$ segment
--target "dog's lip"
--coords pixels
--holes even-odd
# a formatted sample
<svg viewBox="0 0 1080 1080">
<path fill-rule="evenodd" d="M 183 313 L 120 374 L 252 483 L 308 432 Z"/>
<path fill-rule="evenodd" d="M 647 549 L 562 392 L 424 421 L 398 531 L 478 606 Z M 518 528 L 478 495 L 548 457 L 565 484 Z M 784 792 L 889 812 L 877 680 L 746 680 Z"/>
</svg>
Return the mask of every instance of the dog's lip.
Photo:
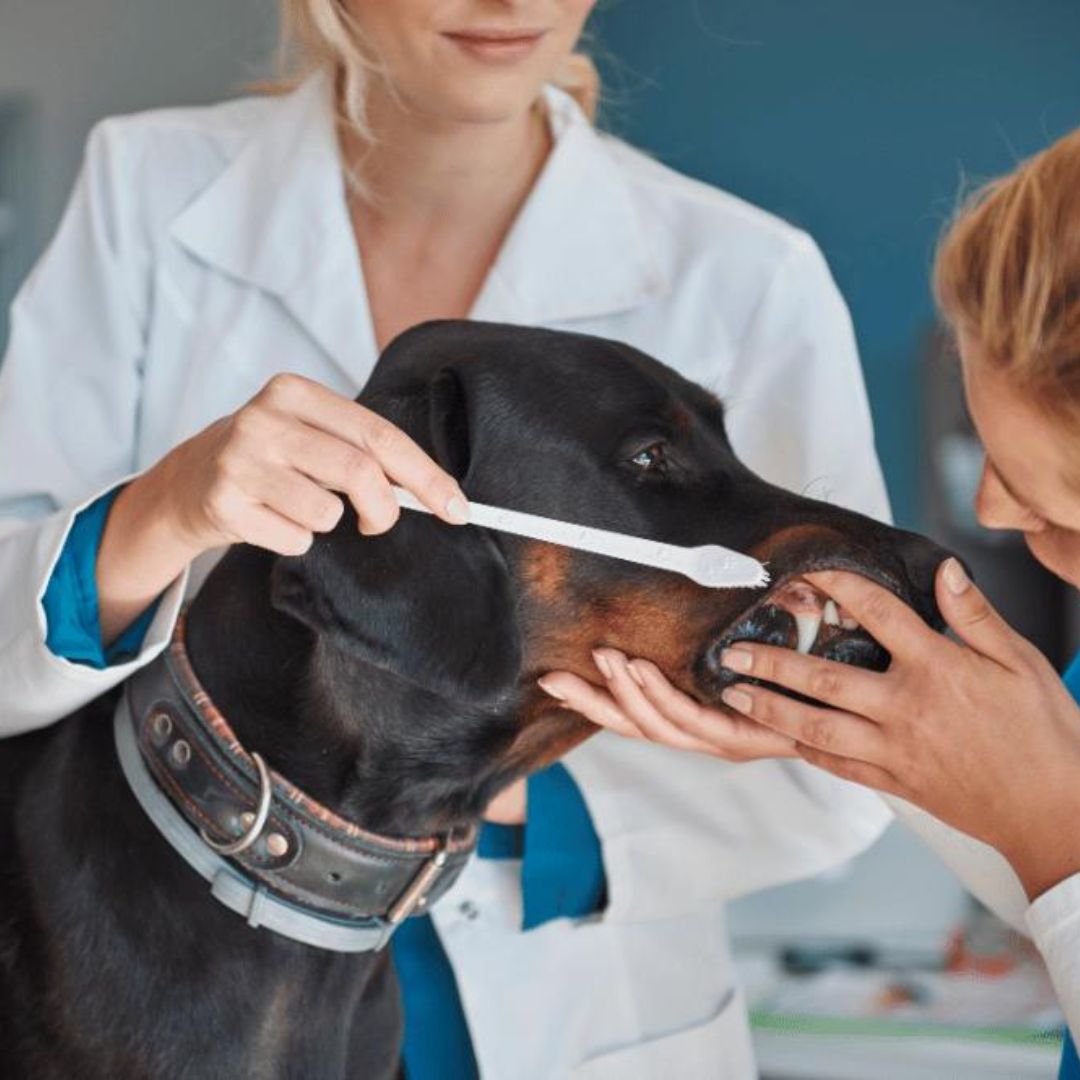
<svg viewBox="0 0 1080 1080">
<path fill-rule="evenodd" d="M 840 570 L 854 572 L 883 586 L 906 603 L 911 602 L 902 585 L 883 568 L 866 566 L 854 558 L 823 557 L 799 560 L 799 565 L 778 576 L 765 592 L 754 594 L 745 608 L 712 635 L 696 666 L 697 693 L 706 701 L 714 703 L 720 691 L 735 682 L 759 682 L 752 677 L 737 673 L 723 666 L 722 658 L 725 650 L 738 642 L 758 642 L 795 650 L 799 647 L 800 629 L 795 615 L 786 605 L 774 603 L 779 594 L 789 591 L 787 602 L 791 603 L 790 591 L 797 595 L 800 584 L 819 595 L 823 609 L 827 595 L 806 581 L 806 576 L 819 571 Z M 802 651 L 819 658 L 855 664 L 881 670 L 888 662 L 888 652 L 860 625 L 828 623 L 821 615 L 808 629 L 809 647 L 804 640 Z M 789 696 L 800 696 L 782 687 L 772 687 Z"/>
<path fill-rule="evenodd" d="M 774 577 L 765 591 L 750 593 L 747 605 L 720 630 L 720 635 L 725 636 L 758 609 L 769 604 L 773 597 L 790 585 L 814 573 L 834 571 L 850 572 L 867 579 L 883 587 L 906 603 L 911 603 L 911 598 L 898 580 L 882 568 L 867 565 L 852 557 L 823 557 L 816 559 L 812 558 Z"/>
</svg>

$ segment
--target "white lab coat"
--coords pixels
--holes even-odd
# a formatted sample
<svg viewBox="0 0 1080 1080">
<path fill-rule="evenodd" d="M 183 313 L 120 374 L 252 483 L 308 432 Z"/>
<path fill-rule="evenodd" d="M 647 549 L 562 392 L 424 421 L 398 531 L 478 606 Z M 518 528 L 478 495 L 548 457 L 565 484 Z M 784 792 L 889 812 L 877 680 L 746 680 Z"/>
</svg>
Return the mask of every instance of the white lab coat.
<svg viewBox="0 0 1080 1080">
<path fill-rule="evenodd" d="M 377 358 L 342 182 L 325 78 L 318 75 L 292 94 L 105 121 L 90 136 L 84 169 L 57 237 L 15 302 L 10 347 L 0 378 L 0 734 L 52 723 L 124 678 L 164 648 L 181 602 L 201 575 L 185 575 L 168 589 L 137 658 L 102 672 L 68 662 L 48 652 L 40 597 L 76 509 L 252 396 L 276 371 L 297 371 L 351 396 L 363 386 Z M 723 903 L 728 898 L 819 871 L 857 854 L 880 834 L 891 814 L 877 797 L 795 762 L 726 763 L 604 736 L 574 751 L 566 762 L 584 793 L 603 845 L 611 903 L 602 917 L 520 932 L 520 886 L 515 865 L 475 860 L 434 917 L 455 969 L 483 1076 L 498 1080 L 752 1077 L 754 1068 L 745 1012 L 730 964 Z M 888 514 L 850 322 L 820 253 L 806 235 L 728 195 L 682 177 L 590 127 L 569 98 L 552 89 L 546 95 L 557 144 L 471 312 L 475 318 L 571 329 L 629 341 L 726 398 L 731 436 L 743 459 L 769 479 L 880 516 Z"/>
</svg>

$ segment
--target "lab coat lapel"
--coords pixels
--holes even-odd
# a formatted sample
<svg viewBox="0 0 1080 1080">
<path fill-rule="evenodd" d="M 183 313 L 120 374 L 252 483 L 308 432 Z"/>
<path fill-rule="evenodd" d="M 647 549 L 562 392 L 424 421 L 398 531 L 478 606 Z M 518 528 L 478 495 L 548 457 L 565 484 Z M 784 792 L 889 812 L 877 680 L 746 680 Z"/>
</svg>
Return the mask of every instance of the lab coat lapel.
<svg viewBox="0 0 1080 1080">
<path fill-rule="evenodd" d="M 607 145 L 567 94 L 550 87 L 545 96 L 556 145 L 509 233 L 471 313 L 472 318 L 539 325 L 555 325 L 579 319 L 601 317 L 628 310 L 666 291 L 667 283 L 649 243 L 639 207 Z"/>
<path fill-rule="evenodd" d="M 360 389 L 375 365 L 376 349 L 361 268 L 345 197 L 345 187 L 333 118 L 330 79 L 318 74 L 269 108 L 266 121 L 213 184 L 174 221 L 170 234 L 198 258 L 233 277 L 272 293 Z"/>
<path fill-rule="evenodd" d="M 214 183 L 173 222 L 172 235 L 198 258 L 226 273 L 276 296 L 359 388 L 374 367 L 377 352 L 360 262 L 347 209 L 328 78 L 316 75 L 268 111 L 266 122 Z M 470 315 L 474 318 L 523 324 L 553 325 L 625 311 L 667 290 L 667 283 L 649 244 L 639 208 L 609 148 L 566 93 L 551 88 L 544 92 L 556 145 L 508 235 Z"/>
</svg>

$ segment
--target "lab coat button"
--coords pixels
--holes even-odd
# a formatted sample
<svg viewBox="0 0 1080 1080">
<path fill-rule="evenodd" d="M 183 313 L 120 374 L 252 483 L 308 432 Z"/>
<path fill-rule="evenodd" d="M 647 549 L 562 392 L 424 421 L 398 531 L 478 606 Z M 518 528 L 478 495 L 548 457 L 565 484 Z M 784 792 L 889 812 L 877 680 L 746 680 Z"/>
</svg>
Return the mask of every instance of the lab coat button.
<svg viewBox="0 0 1080 1080">
<path fill-rule="evenodd" d="M 459 913 L 465 918 L 470 921 L 474 921 L 479 915 L 479 910 L 475 903 L 469 900 L 465 900 L 460 903 L 458 907 Z"/>
</svg>

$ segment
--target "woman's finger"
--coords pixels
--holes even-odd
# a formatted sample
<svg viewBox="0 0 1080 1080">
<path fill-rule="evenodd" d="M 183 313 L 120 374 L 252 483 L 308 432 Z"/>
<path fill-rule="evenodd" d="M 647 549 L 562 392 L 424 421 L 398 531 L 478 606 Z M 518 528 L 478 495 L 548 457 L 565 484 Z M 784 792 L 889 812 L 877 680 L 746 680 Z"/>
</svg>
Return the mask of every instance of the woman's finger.
<svg viewBox="0 0 1080 1080">
<path fill-rule="evenodd" d="M 284 556 L 300 556 L 308 551 L 313 541 L 313 533 L 290 519 L 265 506 L 252 504 L 238 512 L 230 527 L 236 533 L 236 539 Z"/>
<path fill-rule="evenodd" d="M 360 531 L 367 535 L 376 535 L 386 532 L 397 523 L 401 511 L 383 468 L 368 451 L 359 449 L 350 443 L 306 424 L 299 424 L 299 429 L 290 433 L 287 450 L 287 459 L 292 466 L 328 489 L 345 493 L 356 512 Z"/>
<path fill-rule="evenodd" d="M 636 658 L 629 665 L 630 674 L 638 679 L 643 695 L 665 721 L 708 747 L 712 753 L 730 760 L 747 760 L 797 756 L 791 739 L 743 717 L 705 706 L 673 686 L 656 665 Z"/>
<path fill-rule="evenodd" d="M 607 680 L 610 693 L 623 715 L 649 740 L 671 748 L 685 751 L 722 753 L 725 757 L 730 748 L 716 743 L 706 743 L 672 723 L 659 712 L 644 695 L 642 687 L 631 674 L 626 658 L 620 651 L 609 649 L 600 649 L 593 652 L 597 667 Z"/>
<path fill-rule="evenodd" d="M 952 557 L 941 564 L 936 575 L 936 594 L 940 610 L 948 625 L 969 647 L 1011 669 L 1022 651 L 1024 639 L 1009 626 L 967 575 L 958 560 Z"/>
<path fill-rule="evenodd" d="M 344 510 L 342 499 L 307 476 L 285 466 L 275 466 L 260 472 L 252 481 L 247 494 L 283 518 L 293 522 L 309 532 L 327 533 L 336 526 Z"/>
<path fill-rule="evenodd" d="M 407 435 L 393 424 L 374 413 L 364 410 L 367 414 L 363 421 L 364 435 L 368 449 L 382 467 L 388 476 L 414 495 L 435 514 L 451 524 L 466 524 L 468 520 L 468 502 L 457 481 L 442 469 Z"/>
<path fill-rule="evenodd" d="M 786 649 L 749 642 L 737 642 L 723 652 L 722 665 L 732 672 L 779 685 L 821 702 L 876 720 L 887 715 L 892 693 L 887 676 Z"/>
<path fill-rule="evenodd" d="M 289 374 L 274 377 L 263 391 L 268 404 L 288 412 L 309 424 L 349 442 L 356 448 L 368 451 L 387 475 L 415 495 L 432 512 L 450 523 L 462 524 L 468 521 L 468 503 L 456 480 L 447 473 L 405 433 L 389 421 L 368 409 L 302 376 Z"/>
<path fill-rule="evenodd" d="M 799 744 L 845 757 L 883 765 L 888 761 L 888 743 L 882 728 L 869 720 L 846 712 L 806 704 L 773 691 L 740 683 L 723 691 L 722 700 L 732 709 L 794 740 Z"/>
<path fill-rule="evenodd" d="M 799 756 L 809 763 L 842 779 L 882 792 L 905 798 L 905 790 L 893 774 L 878 765 L 833 754 L 810 747 L 799 746 Z"/>
<path fill-rule="evenodd" d="M 566 708 L 579 713 L 593 723 L 628 738 L 639 739 L 645 737 L 620 710 L 611 695 L 605 691 L 569 672 L 554 672 L 546 675 L 537 681 L 542 690 Z"/>
<path fill-rule="evenodd" d="M 933 630 L 905 603 L 884 587 L 859 575 L 844 571 L 818 571 L 806 575 L 807 580 L 836 601 L 868 632 L 895 657 L 912 657 L 940 648 L 946 643 L 944 637 Z"/>
</svg>

